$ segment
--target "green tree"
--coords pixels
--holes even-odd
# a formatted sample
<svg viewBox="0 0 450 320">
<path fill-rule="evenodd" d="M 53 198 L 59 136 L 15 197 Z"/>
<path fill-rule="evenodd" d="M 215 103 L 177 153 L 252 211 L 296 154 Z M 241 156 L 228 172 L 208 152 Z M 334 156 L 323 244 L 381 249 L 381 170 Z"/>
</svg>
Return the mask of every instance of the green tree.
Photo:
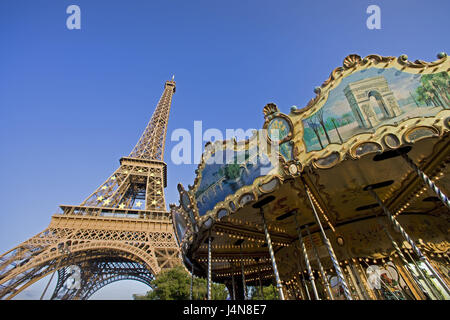
<svg viewBox="0 0 450 320">
<path fill-rule="evenodd" d="M 154 289 L 150 291 L 145 295 L 133 295 L 134 300 L 188 300 L 190 297 L 190 287 L 191 277 L 189 273 L 185 270 L 183 266 L 178 266 L 171 269 L 159 273 L 151 283 L 151 284 Z M 203 300 L 207 298 L 206 285 L 206 279 L 200 278 L 194 278 L 193 287 L 193 299 L 199 300 Z M 227 298 L 228 292 L 225 285 L 213 283 L 211 290 L 213 300 L 223 300 Z"/>
<path fill-rule="evenodd" d="M 195 277 L 193 285 L 193 300 L 207 300 L 207 280 L 204 278 L 199 278 Z M 211 300 L 225 300 L 228 295 L 228 291 L 225 285 L 222 284 L 212 283 L 211 294 Z"/>
<path fill-rule="evenodd" d="M 248 287 L 249 292 L 249 296 L 251 300 L 279 300 L 278 290 L 275 286 L 271 285 L 267 286 L 263 286 L 263 291 L 264 299 L 261 295 L 260 288 L 259 286 L 252 287 Z"/>
</svg>

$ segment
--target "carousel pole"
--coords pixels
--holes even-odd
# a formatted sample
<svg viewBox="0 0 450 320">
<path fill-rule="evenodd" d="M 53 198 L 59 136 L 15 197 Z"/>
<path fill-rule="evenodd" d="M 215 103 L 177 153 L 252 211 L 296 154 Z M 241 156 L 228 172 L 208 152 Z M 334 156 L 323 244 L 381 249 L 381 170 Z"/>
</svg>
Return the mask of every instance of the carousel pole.
<svg viewBox="0 0 450 320">
<path fill-rule="evenodd" d="M 380 284 L 384 286 L 386 290 L 391 292 L 391 294 L 397 299 L 395 300 L 400 300 L 396 294 L 394 292 L 390 291 L 389 287 L 381 277 L 380 278 Z M 369 266 L 369 264 L 367 262 L 363 260 L 363 261 L 367 266 L 368 268 Z M 380 293 L 379 293 L 382 298 L 384 296 Z M 379 290 L 381 289 L 376 289 Z"/>
<path fill-rule="evenodd" d="M 364 300 L 364 296 L 356 279 L 353 273 L 349 264 L 348 263 L 345 267 L 345 269 L 347 272 L 350 279 L 350 282 L 352 282 L 355 289 L 357 293 L 357 295 L 360 300 Z"/>
<path fill-rule="evenodd" d="M 311 300 L 310 294 L 309 293 L 308 288 L 306 284 L 303 272 L 303 265 L 301 260 L 299 256 L 299 258 L 297 262 L 297 267 L 299 271 L 299 275 L 298 280 L 299 286 L 301 289 L 302 293 L 302 297 L 305 301 L 306 299 L 303 289 L 304 290 L 305 290 L 307 297 L 308 300 Z"/>
<path fill-rule="evenodd" d="M 316 259 L 317 259 L 321 275 L 324 280 L 325 285 L 328 293 L 331 300 L 335 300 L 334 299 L 331 289 L 331 288 L 322 265 L 320 259 L 317 249 L 313 241 L 308 225 L 306 225 L 306 230 L 310 241 L 312 246 L 315 253 Z"/>
<path fill-rule="evenodd" d="M 361 265 L 360 261 L 362 261 L 362 258 L 361 260 L 357 260 L 354 266 L 357 270 L 359 274 L 359 276 L 362 281 L 368 295 L 370 299 L 374 300 L 378 300 L 378 298 L 377 293 L 373 287 L 369 285 L 369 281 L 368 281 L 364 267 Z"/>
<path fill-rule="evenodd" d="M 301 273 L 302 281 L 302 283 L 305 289 L 308 299 L 308 300 L 312 300 L 310 295 L 309 290 L 306 283 L 303 272 L 303 266 L 300 260 L 300 266 L 302 269 L 300 273 Z"/>
<path fill-rule="evenodd" d="M 235 295 L 235 284 L 234 273 L 234 269 L 233 267 L 232 278 L 232 300 L 236 300 Z"/>
<path fill-rule="evenodd" d="M 190 291 L 190 300 L 193 300 L 193 287 L 194 271 L 194 265 L 192 262 L 191 267 L 191 274 Z"/>
<path fill-rule="evenodd" d="M 211 279 L 212 281 L 211 272 L 212 267 L 211 264 L 211 236 L 209 233 L 208 240 L 208 266 L 207 285 L 207 300 L 211 300 Z"/>
<path fill-rule="evenodd" d="M 298 279 L 296 276 L 297 284 L 297 285 L 299 289 L 301 296 L 301 300 L 306 300 L 305 297 L 302 286 L 300 275 L 299 274 Z M 297 266 L 298 268 L 298 265 Z"/>
<path fill-rule="evenodd" d="M 242 244 L 243 243 L 239 244 L 240 248 L 241 266 L 242 280 L 243 284 L 243 288 L 244 300 L 247 300 L 247 291 L 245 278 L 244 269 L 243 261 L 242 256 Z"/>
<path fill-rule="evenodd" d="M 351 269 L 357 280 L 363 290 L 364 301 L 365 300 L 371 300 L 372 298 L 369 292 L 370 289 L 366 287 L 366 284 L 364 280 L 360 274 L 361 272 L 359 268 L 357 266 L 357 259 L 352 259 Z"/>
<path fill-rule="evenodd" d="M 414 273 L 406 258 L 403 254 L 400 248 L 397 243 L 392 236 L 385 225 L 383 224 L 376 218 L 378 223 L 382 228 L 383 230 L 390 240 L 393 247 L 396 252 L 399 256 L 405 267 L 408 270 L 412 277 L 415 282 L 422 291 L 422 292 L 426 292 L 419 280 Z M 427 282 L 427 280 L 422 273 L 422 277 L 425 282 Z"/>
<path fill-rule="evenodd" d="M 262 299 L 264 300 L 264 296 L 262 284 L 261 277 L 260 267 L 259 262 L 259 258 L 256 258 L 257 266 L 259 282 L 260 291 Z"/>
<path fill-rule="evenodd" d="M 430 262 L 434 267 L 434 268 L 440 272 L 440 274 L 445 274 L 445 271 L 443 270 L 442 269 L 439 265 L 438 261 L 434 260 L 435 259 L 430 259 L 430 255 L 426 252 L 424 252 L 424 254 L 428 259 Z M 447 279 L 443 279 L 446 280 L 446 283 L 449 284 L 449 280 L 448 282 Z"/>
<path fill-rule="evenodd" d="M 399 223 L 392 215 L 388 209 L 385 206 L 381 200 L 370 186 L 368 189 L 369 192 L 383 209 L 384 212 L 395 229 L 399 231 L 404 239 L 408 242 L 421 261 L 425 264 L 433 275 L 438 281 L 448 294 L 450 294 L 450 290 L 449 288 L 437 272 L 431 265 L 426 257 L 422 253 L 415 243 L 406 232 Z"/>
<path fill-rule="evenodd" d="M 314 277 L 310 263 L 305 244 L 304 245 L 303 239 L 301 233 L 301 229 L 297 220 L 296 215 L 294 215 L 294 218 L 298 235 L 300 245 L 302 252 L 306 265 L 310 281 L 313 291 L 316 300 L 321 300 L 318 294 L 316 286 L 314 281 Z"/>
<path fill-rule="evenodd" d="M 266 240 L 268 247 L 271 259 L 273 269 L 275 277 L 276 283 L 276 285 L 278 289 L 280 300 L 285 300 L 281 282 L 279 275 L 275 258 L 270 235 L 269 233 L 264 215 L 264 212 L 262 206 L 260 208 L 260 212 L 262 216 L 263 223 Z"/>
<path fill-rule="evenodd" d="M 345 296 L 347 300 L 353 300 L 350 291 L 346 282 L 342 271 L 340 267 L 333 249 L 329 240 L 326 235 L 321 223 L 314 204 L 311 198 L 309 190 L 304 180 L 302 180 L 304 185 L 307 196 L 313 211 L 316 222 L 320 229 L 323 240 L 327 248 L 330 257 L 337 275 L 339 279 L 339 281 L 343 288 Z"/>
<path fill-rule="evenodd" d="M 416 171 L 417 174 L 425 183 L 438 197 L 449 210 L 450 208 L 450 200 L 436 185 L 419 167 L 415 164 L 411 158 L 409 158 L 407 154 L 403 153 L 401 155 L 404 160 L 409 164 L 411 168 Z"/>
<path fill-rule="evenodd" d="M 414 265 L 418 273 L 428 286 L 429 287 L 432 294 L 436 299 L 436 300 L 440 300 L 438 299 L 441 298 L 441 300 L 445 300 L 445 299 L 437 290 L 431 280 L 429 280 L 416 262 L 406 249 L 405 251 Z"/>
</svg>

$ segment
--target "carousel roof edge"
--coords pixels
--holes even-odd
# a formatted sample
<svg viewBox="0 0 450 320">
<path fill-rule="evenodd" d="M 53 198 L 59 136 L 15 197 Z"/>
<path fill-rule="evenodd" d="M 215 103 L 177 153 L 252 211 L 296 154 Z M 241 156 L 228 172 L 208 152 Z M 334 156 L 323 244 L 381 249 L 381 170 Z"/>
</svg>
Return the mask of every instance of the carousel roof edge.
<svg viewBox="0 0 450 320">
<path fill-rule="evenodd" d="M 260 198 L 277 190 L 283 183 L 286 179 L 282 175 L 274 174 L 270 174 L 256 178 L 252 184 L 241 187 L 235 193 L 227 195 L 223 200 L 216 203 L 213 208 L 200 215 L 198 213 L 197 201 L 189 191 L 185 190 L 180 183 L 179 188 L 180 196 L 179 205 L 173 204 L 169 205 L 174 225 L 179 225 L 175 222 L 181 215 L 183 222 L 186 231 L 181 232 L 177 231 L 175 233 L 180 246 L 186 251 L 187 245 L 196 241 L 196 236 L 198 232 L 207 230 L 223 218 L 231 215 L 240 209 L 259 200 Z M 181 236 L 179 233 L 183 233 Z"/>
<path fill-rule="evenodd" d="M 381 56 L 376 54 L 372 54 L 362 58 L 356 54 L 351 54 L 344 58 L 342 66 L 334 69 L 331 73 L 328 79 L 323 82 L 321 86 L 314 89 L 316 96 L 308 102 L 304 108 L 298 109 L 291 109 L 290 114 L 285 114 L 280 111 L 275 103 L 268 103 L 264 106 L 263 111 L 265 121 L 262 129 L 267 129 L 268 122 L 272 119 L 280 116 L 285 118 L 289 122 L 294 134 L 287 139 L 295 142 L 293 146 L 293 158 L 297 158 L 299 152 L 308 154 L 308 158 L 316 160 L 327 156 L 332 153 L 337 146 L 342 147 L 341 144 L 329 144 L 330 148 L 324 148 L 320 150 L 319 154 L 302 149 L 297 142 L 300 136 L 294 129 L 297 125 L 296 118 L 316 106 L 321 107 L 322 103 L 327 100 L 327 95 L 329 90 L 338 85 L 343 78 L 359 70 L 370 67 L 381 67 L 383 68 L 396 67 L 403 71 L 412 69 L 415 73 L 432 72 L 432 70 L 425 70 L 425 69 L 438 66 L 448 61 L 446 52 L 442 52 L 437 55 L 438 60 L 431 62 L 426 62 L 421 60 L 409 61 L 406 54 L 401 55 L 397 58 L 392 56 Z M 253 140 L 257 139 L 258 135 L 258 130 L 254 130 L 249 138 L 239 141 L 235 138 L 223 140 L 217 140 L 213 142 L 207 142 L 199 163 L 195 171 L 196 176 L 192 185 L 188 185 L 188 190 L 190 193 L 196 191 L 202 180 L 202 172 L 213 151 L 219 147 L 232 148 L 235 150 L 248 150 Z M 308 165 L 298 162 L 296 173 L 302 170 L 302 165 Z M 282 164 L 290 164 L 290 159 L 284 159 L 280 157 Z M 367 134 L 362 132 L 361 137 L 353 136 L 353 140 L 361 140 L 362 136 Z M 289 170 L 282 170 L 289 175 Z M 358 156 L 352 155 L 355 160 Z M 376 134 L 372 131 L 371 135 Z"/>
<path fill-rule="evenodd" d="M 230 139 L 221 140 L 217 140 L 213 142 L 209 141 L 205 143 L 205 149 L 202 154 L 200 161 L 195 171 L 196 176 L 195 176 L 193 185 L 188 185 L 188 191 L 195 190 L 198 185 L 201 181 L 201 170 L 203 170 L 208 160 L 214 155 L 213 151 L 217 150 L 218 147 L 222 147 L 231 148 L 236 151 L 247 150 L 251 146 L 251 142 L 258 139 L 258 130 L 252 130 L 252 134 L 248 139 L 238 140 L 234 137 Z"/>
<path fill-rule="evenodd" d="M 416 72 L 421 72 L 428 68 L 435 67 L 442 64 L 448 60 L 448 55 L 444 52 L 437 53 L 437 60 L 429 62 L 421 60 L 409 61 L 407 55 L 403 54 L 398 57 L 390 56 L 383 56 L 376 54 L 370 54 L 363 58 L 357 54 L 350 54 L 344 58 L 342 66 L 337 67 L 332 71 L 330 75 L 321 85 L 314 88 L 315 97 L 310 100 L 305 107 L 298 109 L 292 109 L 291 114 L 301 114 L 306 112 L 316 105 L 323 97 L 324 93 L 331 88 L 335 84 L 336 80 L 340 79 L 362 68 L 382 64 L 383 69 L 384 68 L 396 66 L 402 70 L 410 69 Z"/>
<path fill-rule="evenodd" d="M 421 60 L 409 61 L 407 55 L 401 55 L 397 58 L 389 56 L 369 55 L 363 58 L 356 54 L 348 55 L 343 62 L 343 66 L 335 68 L 328 79 L 319 87 L 315 87 L 316 96 L 302 109 L 292 108 L 288 116 L 294 127 L 292 140 L 299 162 L 299 173 L 305 167 L 311 165 L 315 168 L 328 169 L 346 158 L 357 159 L 368 153 L 379 153 L 409 145 L 428 137 L 444 137 L 450 129 L 450 103 L 448 97 L 444 92 L 449 89 L 449 79 L 450 61 L 444 51 L 437 55 L 438 61 L 426 62 Z M 370 98 L 376 98 L 380 111 L 371 104 Z M 436 88 L 435 81 L 440 82 L 440 88 Z"/>
</svg>

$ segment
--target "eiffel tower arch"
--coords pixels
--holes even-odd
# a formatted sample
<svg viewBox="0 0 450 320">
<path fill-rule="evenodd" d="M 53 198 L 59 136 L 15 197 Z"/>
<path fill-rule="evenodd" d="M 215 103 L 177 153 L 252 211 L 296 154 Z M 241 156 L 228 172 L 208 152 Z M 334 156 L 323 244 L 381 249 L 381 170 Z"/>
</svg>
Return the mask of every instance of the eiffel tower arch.
<svg viewBox="0 0 450 320">
<path fill-rule="evenodd" d="M 101 185 L 79 205 L 60 205 L 61 212 L 52 216 L 49 226 L 41 232 L 0 256 L 0 299 L 11 299 L 30 285 L 52 273 L 58 275 L 57 285 L 50 299 L 87 299 L 99 289 L 112 282 L 129 279 L 139 281 L 149 285 L 154 276 L 164 269 L 169 268 L 181 263 L 170 214 L 166 209 L 164 190 L 167 184 L 166 165 L 163 160 L 167 126 L 172 99 L 176 86 L 173 80 L 166 81 L 163 93 L 149 122 L 138 142 L 128 157 L 123 157 L 117 170 Z"/>
</svg>

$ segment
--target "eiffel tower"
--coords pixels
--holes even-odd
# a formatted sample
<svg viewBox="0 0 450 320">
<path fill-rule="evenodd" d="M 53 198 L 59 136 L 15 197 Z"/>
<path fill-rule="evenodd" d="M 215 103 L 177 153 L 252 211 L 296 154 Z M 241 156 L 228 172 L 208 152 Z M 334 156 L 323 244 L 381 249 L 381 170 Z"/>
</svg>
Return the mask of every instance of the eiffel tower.
<svg viewBox="0 0 450 320">
<path fill-rule="evenodd" d="M 112 282 L 128 279 L 136 280 L 149 285 L 154 276 L 165 268 L 170 268 L 181 263 L 178 247 L 174 235 L 170 213 L 166 211 L 164 192 L 167 182 L 166 165 L 163 160 L 167 126 L 172 98 L 177 85 L 173 80 L 165 82 L 164 91 L 150 120 L 140 139 L 128 157 L 121 158 L 119 167 L 112 175 L 78 206 L 70 205 L 60 205 L 61 212 L 52 216 L 49 226 L 43 231 L 0 256 L 0 299 L 11 299 L 27 287 L 50 274 L 58 273 L 58 280 L 51 299 L 87 299 L 99 289 Z"/>
</svg>

